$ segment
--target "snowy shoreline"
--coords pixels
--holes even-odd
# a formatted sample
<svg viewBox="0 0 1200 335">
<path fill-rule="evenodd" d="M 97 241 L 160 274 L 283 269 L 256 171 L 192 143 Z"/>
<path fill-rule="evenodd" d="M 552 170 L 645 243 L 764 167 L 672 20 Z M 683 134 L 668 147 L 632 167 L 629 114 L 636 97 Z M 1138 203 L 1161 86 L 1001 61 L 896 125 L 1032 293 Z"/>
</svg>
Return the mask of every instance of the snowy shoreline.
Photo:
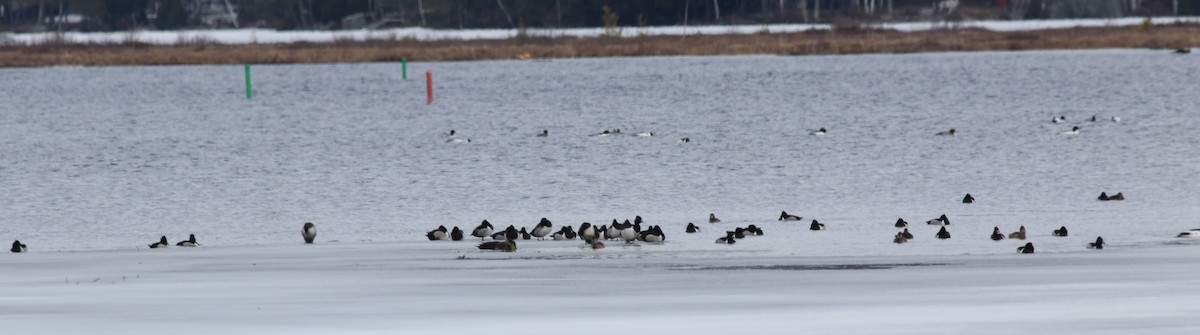
<svg viewBox="0 0 1200 335">
<path fill-rule="evenodd" d="M 517 29 L 484 29 L 440 30 L 421 28 L 397 28 L 380 30 L 306 31 L 283 31 L 260 29 L 98 32 L 92 33 L 68 32 L 63 34 L 62 40 L 68 43 L 145 43 L 159 45 L 169 45 L 207 43 L 237 45 L 241 44 L 324 43 L 348 41 L 393 40 L 411 39 L 421 41 L 465 40 L 494 40 L 514 38 L 520 33 Z M 1025 31 L 1082 27 L 1116 27 L 1141 25 L 1144 19 L 1137 17 L 1112 19 L 1083 19 L 1002 21 L 925 22 L 880 23 L 872 26 L 882 29 L 892 29 L 905 32 L 945 29 L 984 29 L 994 31 Z M 772 33 L 787 33 L 831 29 L 830 24 L 767 24 L 761 25 L 635 27 L 622 27 L 617 30 L 622 37 L 635 37 L 640 35 L 657 36 L 745 34 L 752 34 L 766 31 Z M 533 37 L 573 38 L 604 36 L 606 28 L 570 28 L 566 29 L 526 29 L 526 35 Z M 56 41 L 58 37 L 53 32 L 0 35 L 9 38 L 16 44 L 31 45 Z M 1153 24 L 1200 23 L 1200 17 L 1154 17 Z"/>
</svg>

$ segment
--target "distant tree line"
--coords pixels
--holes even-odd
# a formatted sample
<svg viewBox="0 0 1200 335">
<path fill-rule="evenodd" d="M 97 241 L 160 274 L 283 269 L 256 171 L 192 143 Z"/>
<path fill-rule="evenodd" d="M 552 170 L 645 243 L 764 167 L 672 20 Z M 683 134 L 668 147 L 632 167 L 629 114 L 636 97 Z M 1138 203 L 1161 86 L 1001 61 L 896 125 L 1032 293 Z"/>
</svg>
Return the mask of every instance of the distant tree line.
<svg viewBox="0 0 1200 335">
<path fill-rule="evenodd" d="M 203 21 L 197 12 L 228 7 L 230 12 L 236 12 L 238 26 L 284 29 L 340 29 L 349 22 L 374 24 L 378 27 L 419 26 L 444 29 L 511 28 L 601 27 L 606 25 L 635 26 L 833 22 L 838 20 L 873 21 L 902 21 L 937 19 L 998 19 L 1139 16 L 1146 15 L 1200 15 L 1200 1 L 1194 0 L 650 0 L 627 1 L 607 0 L 0 0 L 0 29 L 60 28 L 66 23 L 70 29 L 94 30 L 171 29 L 210 26 L 214 23 Z M 84 22 L 66 22 L 59 13 L 79 14 Z"/>
</svg>

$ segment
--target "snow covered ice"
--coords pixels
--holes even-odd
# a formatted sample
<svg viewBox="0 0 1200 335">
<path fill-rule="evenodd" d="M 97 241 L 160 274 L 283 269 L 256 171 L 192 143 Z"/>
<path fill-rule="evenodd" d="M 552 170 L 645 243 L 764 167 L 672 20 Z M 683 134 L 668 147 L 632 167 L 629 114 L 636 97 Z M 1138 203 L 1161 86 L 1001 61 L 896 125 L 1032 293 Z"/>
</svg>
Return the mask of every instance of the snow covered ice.
<svg viewBox="0 0 1200 335">
<path fill-rule="evenodd" d="M 112 333 L 185 329 L 193 333 L 566 333 L 1025 333 L 1194 334 L 1199 266 L 1197 243 L 1173 236 L 1199 225 L 1198 96 L 1200 61 L 1162 51 L 1104 50 L 1081 52 L 1006 52 L 794 57 L 764 56 L 409 63 L 410 71 L 433 71 L 437 101 L 426 106 L 422 81 L 401 79 L 398 64 L 254 66 L 255 100 L 245 100 L 239 66 L 0 69 L 0 238 L 22 240 L 30 252 L 0 256 L 0 323 L 9 331 Z M 576 241 L 518 241 L 517 253 L 480 252 L 476 241 L 429 242 L 423 233 L 440 225 L 470 229 L 485 218 L 497 226 L 533 227 L 542 216 L 560 225 L 602 224 L 638 215 L 665 229 L 668 242 L 591 249 Z M 758 224 L 766 234 L 723 246 L 713 243 L 726 229 Z M 162 234 L 173 243 L 195 234 L 198 248 L 147 249 Z M 939 241 L 925 222 L 946 213 L 953 238 Z M 1029 239 L 991 241 L 993 226 L 1006 234 L 1026 225 Z M 916 237 L 904 245 L 891 243 L 900 216 Z M 306 220 L 318 224 L 317 244 L 304 246 L 299 230 Z M 1126 201 L 1096 201 L 1099 192 L 1124 192 Z M 1085 248 L 1097 235 L 1109 242 L 1104 251 Z M 780 211 L 805 217 L 803 221 L 777 222 Z M 445 143 L 451 129 L 472 143 Z M 1036 244 L 1037 254 L 1015 253 L 1026 241 Z M 811 218 L 828 225 L 825 231 L 808 231 Z M 618 127 L 625 136 L 587 136 Z M 703 233 L 683 234 L 688 221 L 701 226 Z M 1061 225 L 1071 229 L 1067 238 L 1050 235 Z M 1084 129 L 1076 136 L 1057 135 L 1073 126 Z M 954 127 L 957 136 L 933 136 Z M 976 203 L 960 202 L 970 192 Z"/>
</svg>

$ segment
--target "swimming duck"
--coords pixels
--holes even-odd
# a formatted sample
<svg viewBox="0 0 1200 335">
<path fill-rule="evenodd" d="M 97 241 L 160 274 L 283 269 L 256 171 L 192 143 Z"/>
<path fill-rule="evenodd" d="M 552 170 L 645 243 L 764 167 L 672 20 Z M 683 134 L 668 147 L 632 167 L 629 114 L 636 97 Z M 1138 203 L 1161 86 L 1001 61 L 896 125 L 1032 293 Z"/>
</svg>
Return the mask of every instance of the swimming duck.
<svg viewBox="0 0 1200 335">
<path fill-rule="evenodd" d="M 962 203 L 967 204 L 973 203 L 975 202 L 975 198 L 968 193 L 969 194 L 966 194 L 962 201 Z"/>
<path fill-rule="evenodd" d="M 941 132 L 934 134 L 937 136 L 955 136 L 956 134 L 956 130 L 953 128 L 949 129 L 951 130 Z"/>
<path fill-rule="evenodd" d="M 945 226 L 942 226 L 938 233 L 937 232 L 936 237 L 939 239 L 947 239 L 951 238 L 951 237 L 950 233 L 946 230 Z"/>
<path fill-rule="evenodd" d="M 27 246 L 19 241 L 20 240 L 15 240 L 12 245 L 12 248 L 9 250 L 14 253 L 22 253 L 27 251 Z"/>
<path fill-rule="evenodd" d="M 690 138 L 684 137 L 679 140 L 679 142 L 684 143 L 690 143 Z"/>
<path fill-rule="evenodd" d="M 908 223 L 904 220 L 902 218 L 898 218 L 898 219 L 895 224 L 895 227 L 898 228 L 903 228 L 908 227 Z"/>
<path fill-rule="evenodd" d="M 306 244 L 312 244 L 317 236 L 317 232 L 314 224 L 310 222 L 305 222 L 302 228 L 302 236 Z"/>
<path fill-rule="evenodd" d="M 992 240 L 997 241 L 1003 240 L 1005 237 L 1005 235 L 1001 233 L 1000 232 L 998 227 L 995 227 L 993 232 L 990 237 Z"/>
<path fill-rule="evenodd" d="M 1102 201 L 1109 201 L 1110 199 L 1110 197 L 1104 192 L 1102 192 L 1100 196 L 1099 196 L 1097 200 Z"/>
<path fill-rule="evenodd" d="M 1105 243 L 1101 236 L 1096 238 L 1095 242 L 1088 243 L 1088 247 L 1092 249 L 1103 249 L 1103 247 Z"/>
<path fill-rule="evenodd" d="M 652 132 L 638 132 L 640 133 L 636 133 L 635 136 L 640 137 L 650 137 L 654 136 Z"/>
<path fill-rule="evenodd" d="M 815 230 L 813 231 L 821 230 L 825 230 L 826 227 L 825 224 L 821 223 L 814 219 L 811 223 L 810 226 L 810 230 Z"/>
<path fill-rule="evenodd" d="M 1077 135 L 1080 133 L 1080 129 L 1077 125 L 1070 130 L 1071 131 L 1065 131 L 1058 134 L 1065 135 Z"/>
<path fill-rule="evenodd" d="M 709 220 L 710 223 L 719 223 L 722 221 L 716 217 L 715 218 L 715 214 L 710 213 Z"/>
<path fill-rule="evenodd" d="M 1125 200 L 1125 198 L 1121 192 L 1118 192 L 1118 193 L 1109 197 L 1109 200 L 1114 201 L 1121 201 Z"/>
<path fill-rule="evenodd" d="M 810 135 L 817 136 L 825 136 L 827 133 L 826 129 L 822 127 L 822 128 L 819 129 L 810 133 Z"/>
<path fill-rule="evenodd" d="M 1034 247 L 1032 243 L 1031 242 L 1027 242 L 1024 246 L 1018 247 L 1017 250 L 1020 253 L 1026 254 L 1030 254 L 1034 253 Z"/>
<path fill-rule="evenodd" d="M 750 224 L 746 229 L 749 233 L 749 235 L 757 236 L 761 236 L 764 234 L 762 229 L 753 224 Z"/>
<path fill-rule="evenodd" d="M 447 140 L 446 143 L 471 143 L 471 141 L 468 137 L 467 139 L 461 138 L 453 138 Z"/>
<path fill-rule="evenodd" d="M 949 225 L 950 223 L 946 215 L 942 214 L 939 218 L 937 218 L 927 221 L 928 226 L 929 225 Z"/>
<path fill-rule="evenodd" d="M 1111 121 L 1115 123 L 1117 123 L 1121 122 L 1121 118 L 1116 116 L 1112 116 L 1114 117 L 1111 117 Z"/>
<path fill-rule="evenodd" d="M 1060 117 L 1055 117 L 1052 119 L 1052 123 L 1062 123 L 1066 121 L 1065 116 L 1058 116 Z"/>
<path fill-rule="evenodd" d="M 700 231 L 700 228 L 695 225 L 694 224 L 694 223 L 689 222 L 686 228 L 686 233 L 695 233 Z"/>
<path fill-rule="evenodd" d="M 914 235 L 910 233 L 908 229 L 906 228 L 900 233 L 902 233 L 905 238 L 905 239 L 910 240 L 914 238 Z"/>
<path fill-rule="evenodd" d="M 1019 239 L 1023 240 L 1026 239 L 1026 230 L 1025 226 L 1022 225 L 1017 232 L 1010 233 L 1008 237 L 1014 239 Z"/>
<path fill-rule="evenodd" d="M 165 248 L 169 246 L 169 242 L 168 242 L 166 237 L 162 236 L 159 241 L 160 242 L 153 243 L 148 246 L 151 248 Z"/>
<path fill-rule="evenodd" d="M 904 237 L 903 233 L 898 232 L 895 236 L 893 240 L 893 242 L 899 244 L 908 242 L 906 241 L 908 240 Z"/>
<path fill-rule="evenodd" d="M 781 221 L 798 221 L 802 219 L 802 217 L 788 214 L 786 211 L 782 211 L 780 216 L 778 220 Z"/>
<path fill-rule="evenodd" d="M 1060 228 L 1053 231 L 1053 236 L 1057 236 L 1064 237 L 1068 236 L 1068 232 L 1067 228 L 1064 227 L 1066 226 L 1061 226 Z"/>
<path fill-rule="evenodd" d="M 188 240 L 181 241 L 177 243 L 176 242 L 176 246 L 185 247 L 195 247 L 198 245 L 195 237 L 194 234 L 189 234 L 189 236 Z"/>
<path fill-rule="evenodd" d="M 539 137 L 548 137 L 548 130 L 546 129 L 545 128 L 542 132 L 537 134 L 536 136 Z"/>
<path fill-rule="evenodd" d="M 716 241 L 717 244 L 732 244 L 736 243 L 735 232 L 731 231 L 727 231 L 726 236 L 724 237 L 718 238 Z"/>
</svg>

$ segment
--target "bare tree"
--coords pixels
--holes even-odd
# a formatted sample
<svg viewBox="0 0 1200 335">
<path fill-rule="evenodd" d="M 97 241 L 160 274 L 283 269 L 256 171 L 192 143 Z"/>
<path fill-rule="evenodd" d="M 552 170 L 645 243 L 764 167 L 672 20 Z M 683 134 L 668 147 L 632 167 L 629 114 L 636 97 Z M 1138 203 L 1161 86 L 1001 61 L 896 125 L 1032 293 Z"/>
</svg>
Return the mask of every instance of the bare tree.
<svg viewBox="0 0 1200 335">
<path fill-rule="evenodd" d="M 418 7 L 418 11 L 420 16 L 421 22 L 421 26 L 424 26 L 423 27 L 427 25 L 425 14 L 425 10 L 423 6 L 423 0 L 419 0 L 417 1 Z"/>
<path fill-rule="evenodd" d="M 715 18 L 716 20 L 720 20 L 720 9 L 717 0 L 713 0 L 713 5 L 715 12 Z"/>
</svg>

